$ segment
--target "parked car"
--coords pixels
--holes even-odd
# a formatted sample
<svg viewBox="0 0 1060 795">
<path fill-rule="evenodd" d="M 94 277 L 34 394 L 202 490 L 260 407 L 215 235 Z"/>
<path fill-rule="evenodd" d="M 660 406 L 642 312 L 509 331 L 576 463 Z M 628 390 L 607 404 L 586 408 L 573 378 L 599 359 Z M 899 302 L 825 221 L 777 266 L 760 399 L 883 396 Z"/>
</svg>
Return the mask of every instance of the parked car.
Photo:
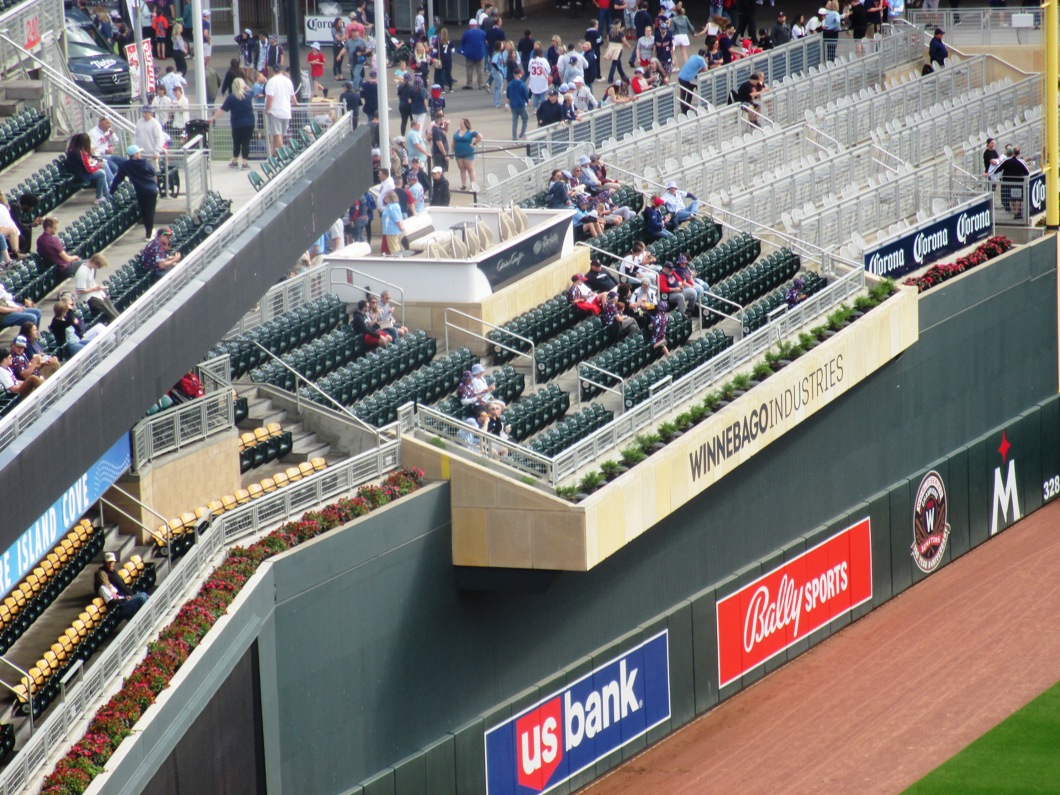
<svg viewBox="0 0 1060 795">
<path fill-rule="evenodd" d="M 118 105 L 127 105 L 131 103 L 131 82 L 128 64 L 107 47 L 107 43 L 100 35 L 85 12 L 77 8 L 68 8 L 65 12 L 65 24 L 67 59 L 68 68 L 75 83 L 93 96 L 109 104 Z"/>
</svg>

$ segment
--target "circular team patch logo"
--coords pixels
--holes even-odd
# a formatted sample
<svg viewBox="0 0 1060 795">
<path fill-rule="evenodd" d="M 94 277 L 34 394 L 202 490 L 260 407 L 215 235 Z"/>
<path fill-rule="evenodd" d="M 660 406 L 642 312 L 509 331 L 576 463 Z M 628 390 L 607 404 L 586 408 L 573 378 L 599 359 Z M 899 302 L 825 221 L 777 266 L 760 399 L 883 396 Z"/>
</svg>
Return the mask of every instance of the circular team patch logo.
<svg viewBox="0 0 1060 795">
<path fill-rule="evenodd" d="M 919 487 L 914 504 L 913 512 L 914 528 L 914 541 L 911 549 L 914 562 L 921 571 L 929 573 L 939 566 L 943 558 L 950 532 L 950 526 L 947 522 L 947 499 L 945 487 L 941 477 L 936 471 L 930 471 L 924 477 Z"/>
</svg>

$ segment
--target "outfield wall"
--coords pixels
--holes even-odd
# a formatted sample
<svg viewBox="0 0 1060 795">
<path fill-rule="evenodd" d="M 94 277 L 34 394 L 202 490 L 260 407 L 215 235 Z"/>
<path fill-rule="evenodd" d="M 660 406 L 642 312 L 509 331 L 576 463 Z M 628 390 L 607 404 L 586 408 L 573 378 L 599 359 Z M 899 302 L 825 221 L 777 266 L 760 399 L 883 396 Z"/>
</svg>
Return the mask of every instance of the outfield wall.
<svg viewBox="0 0 1060 795">
<path fill-rule="evenodd" d="M 648 640 L 627 662 L 627 672 L 647 661 L 661 631 L 666 630 L 666 717 L 659 719 L 657 659 L 652 665 L 651 694 L 639 692 L 623 701 L 635 721 L 651 707 L 653 729 L 628 731 L 629 743 L 597 760 L 552 792 L 570 792 L 927 575 L 913 562 L 914 504 L 924 473 L 934 469 L 945 483 L 950 528 L 939 566 L 989 538 L 996 505 L 998 531 L 1060 491 L 1060 407 L 1057 402 L 1057 292 L 1053 237 L 978 269 L 920 298 L 920 341 L 849 392 L 588 574 L 558 574 L 544 593 L 457 591 L 451 561 L 448 484 L 441 483 L 270 562 L 265 582 L 242 596 L 201 653 L 215 662 L 196 664 L 166 694 L 167 735 L 135 758 L 136 773 L 106 792 L 144 790 L 202 710 L 255 641 L 258 651 L 265 773 L 269 793 L 482 793 L 485 789 L 484 733 Z M 780 582 L 757 580 L 787 561 L 802 565 L 786 572 L 796 584 L 824 583 L 813 610 L 804 609 L 798 633 L 791 621 L 748 651 L 741 650 L 742 619 L 762 583 L 775 595 Z M 725 601 L 723 643 L 727 685 L 720 687 L 717 602 L 752 584 L 745 598 Z M 566 775 L 541 763 L 546 785 Z M 584 765 L 585 745 L 562 757 Z M 531 792 L 540 788 L 504 789 L 495 781 L 489 792 Z M 529 721 L 545 715 L 555 702 L 550 698 Z M 575 700 L 585 695 L 588 680 L 576 684 Z M 831 543 L 800 559 L 802 553 L 831 538 Z M 502 772 L 504 759 L 495 756 L 491 771 Z M 831 590 L 819 576 L 834 573 Z"/>
</svg>

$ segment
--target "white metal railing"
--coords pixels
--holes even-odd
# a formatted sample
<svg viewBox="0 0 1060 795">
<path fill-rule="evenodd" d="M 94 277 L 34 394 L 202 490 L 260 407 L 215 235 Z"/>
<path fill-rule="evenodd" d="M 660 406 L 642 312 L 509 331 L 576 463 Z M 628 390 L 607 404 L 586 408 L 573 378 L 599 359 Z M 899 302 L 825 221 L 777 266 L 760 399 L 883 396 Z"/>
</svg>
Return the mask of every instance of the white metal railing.
<svg viewBox="0 0 1060 795">
<path fill-rule="evenodd" d="M 328 265 L 322 264 L 275 285 L 269 289 L 259 301 L 258 305 L 245 314 L 235 326 L 226 334 L 224 339 L 231 339 L 267 323 L 279 316 L 306 305 L 329 293 L 329 284 Z"/>
<path fill-rule="evenodd" d="M 16 40 L 20 48 L 32 44 L 31 33 L 35 32 L 40 43 L 31 48 L 35 52 L 40 50 L 45 42 L 54 42 L 64 29 L 64 3 L 60 0 L 26 0 L 0 13 L 0 31 L 5 31 Z M 14 50 L 0 46 L 0 65 L 5 77 L 9 77 L 11 72 L 19 67 L 22 56 Z"/>
<path fill-rule="evenodd" d="M 134 340 L 142 328 L 154 317 L 161 307 L 173 300 L 250 228 L 253 222 L 271 208 L 290 187 L 304 179 L 306 173 L 322 160 L 331 158 L 331 153 L 352 134 L 351 125 L 335 124 L 237 211 L 219 228 L 202 242 L 178 267 L 171 270 L 113 322 L 105 331 L 65 365 L 16 410 L 0 421 L 0 452 L 7 448 L 18 436 L 39 419 L 63 396 L 75 388 L 103 361 L 116 354 L 117 349 L 128 340 Z"/>
<path fill-rule="evenodd" d="M 936 27 L 944 29 L 944 41 L 952 45 L 1037 45 L 1041 40 L 1041 27 L 1044 22 L 1044 14 L 1036 4 L 1032 7 L 1014 8 L 959 7 L 932 10 L 916 9 L 906 9 L 905 16 L 909 24 L 924 29 L 929 37 Z"/>
<path fill-rule="evenodd" d="M 1040 105 L 1025 111 L 1016 118 L 992 123 L 973 132 L 964 142 L 962 155 L 954 160 L 967 172 L 973 174 L 983 174 L 983 162 L 982 157 L 986 141 L 992 138 L 998 139 L 998 152 L 1002 152 L 1006 143 L 1017 143 L 1021 147 L 1023 159 L 1038 163 L 1042 162 L 1043 135 L 1042 126 L 1042 108 Z"/>
<path fill-rule="evenodd" d="M 66 689 L 65 699 L 52 704 L 48 715 L 18 753 L 0 774 L 0 795 L 23 795 L 46 763 L 70 742 L 74 733 L 83 731 L 84 723 L 118 677 L 129 672 L 129 668 L 147 651 L 147 643 L 171 616 L 174 609 L 189 597 L 207 569 L 216 564 L 217 555 L 227 546 L 266 527 L 289 520 L 307 510 L 396 468 L 400 462 L 400 440 L 396 438 L 377 449 L 370 450 L 217 517 L 184 556 L 176 563 L 145 604 L 126 624 L 117 635 L 91 662 L 80 681 Z"/>
<path fill-rule="evenodd" d="M 737 367 L 757 357 L 781 340 L 796 332 L 864 289 L 866 282 L 865 270 L 857 266 L 792 310 L 781 315 L 676 381 L 655 390 L 647 400 L 630 407 L 605 426 L 554 457 L 544 456 L 519 443 L 503 441 L 472 427 L 461 420 L 425 406 L 414 408 L 410 404 L 399 409 L 399 426 L 404 431 L 418 430 L 423 434 L 439 438 L 475 456 L 479 456 L 542 480 L 554 487 L 629 438 L 655 423 L 658 419 L 728 375 Z"/>
<path fill-rule="evenodd" d="M 215 392 L 145 418 L 132 428 L 132 468 L 135 472 L 146 463 L 159 456 L 203 440 L 217 433 L 234 427 L 234 397 L 231 388 Z"/>
</svg>

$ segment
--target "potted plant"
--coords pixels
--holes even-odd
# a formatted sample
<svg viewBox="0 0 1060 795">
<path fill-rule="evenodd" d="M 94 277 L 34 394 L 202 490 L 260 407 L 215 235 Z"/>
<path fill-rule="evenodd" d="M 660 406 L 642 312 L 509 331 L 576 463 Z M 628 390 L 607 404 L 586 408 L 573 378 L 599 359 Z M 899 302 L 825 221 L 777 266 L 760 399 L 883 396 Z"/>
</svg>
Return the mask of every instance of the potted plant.
<svg viewBox="0 0 1060 795">
<path fill-rule="evenodd" d="M 717 405 L 718 408 L 722 408 L 730 404 L 735 397 L 735 385 L 731 382 L 727 382 L 719 388 L 720 398 Z"/>
<path fill-rule="evenodd" d="M 770 367 L 773 372 L 775 372 L 783 368 L 785 365 L 780 364 L 780 355 L 778 351 L 774 349 L 769 349 L 764 355 L 764 361 L 766 365 Z"/>
<path fill-rule="evenodd" d="M 854 301 L 854 310 L 851 316 L 854 320 L 861 317 L 877 305 L 877 301 L 872 298 L 871 294 L 857 296 Z"/>
<path fill-rule="evenodd" d="M 664 422 L 659 425 L 656 430 L 656 433 L 664 444 L 668 443 L 673 439 L 677 437 L 680 433 L 677 426 L 674 422 Z"/>
<path fill-rule="evenodd" d="M 651 432 L 649 433 L 635 435 L 634 442 L 646 456 L 653 454 L 665 446 L 657 433 Z"/>
<path fill-rule="evenodd" d="M 798 343 L 804 352 L 808 352 L 818 345 L 820 343 L 812 333 L 801 332 L 798 336 Z"/>
<path fill-rule="evenodd" d="M 704 411 L 704 413 L 700 419 L 704 418 L 718 409 L 720 401 L 720 395 L 716 392 L 709 392 L 703 397 L 701 405 Z"/>
<path fill-rule="evenodd" d="M 684 433 L 695 424 L 692 418 L 690 411 L 686 411 L 677 415 L 674 420 L 674 423 L 680 432 Z"/>
<path fill-rule="evenodd" d="M 830 336 L 828 324 L 824 324 L 811 328 L 809 333 L 816 338 L 818 342 L 822 342 Z"/>
<path fill-rule="evenodd" d="M 734 398 L 741 396 L 750 388 L 750 375 L 746 373 L 740 373 L 733 376 L 732 380 L 733 394 Z"/>
<path fill-rule="evenodd" d="M 577 502 L 578 487 L 574 486 L 561 486 L 556 488 L 556 495 L 562 499 L 572 502 Z"/>
<path fill-rule="evenodd" d="M 591 471 L 582 478 L 578 485 L 579 492 L 588 495 L 595 491 L 606 482 L 605 476 L 600 471 Z"/>
<path fill-rule="evenodd" d="M 690 418 L 694 424 L 697 424 L 707 417 L 710 411 L 703 403 L 698 403 L 690 406 L 688 413 Z"/>
<path fill-rule="evenodd" d="M 621 451 L 620 455 L 626 467 L 631 468 L 642 461 L 648 456 L 641 450 L 639 446 L 631 446 Z"/>
<path fill-rule="evenodd" d="M 611 481 L 621 474 L 622 465 L 618 461 L 612 460 L 607 460 L 600 463 L 600 469 L 603 476 L 607 481 Z"/>
<path fill-rule="evenodd" d="M 773 374 L 772 366 L 765 361 L 759 361 L 752 369 L 752 374 L 751 386 L 755 386 L 765 380 Z"/>
</svg>

